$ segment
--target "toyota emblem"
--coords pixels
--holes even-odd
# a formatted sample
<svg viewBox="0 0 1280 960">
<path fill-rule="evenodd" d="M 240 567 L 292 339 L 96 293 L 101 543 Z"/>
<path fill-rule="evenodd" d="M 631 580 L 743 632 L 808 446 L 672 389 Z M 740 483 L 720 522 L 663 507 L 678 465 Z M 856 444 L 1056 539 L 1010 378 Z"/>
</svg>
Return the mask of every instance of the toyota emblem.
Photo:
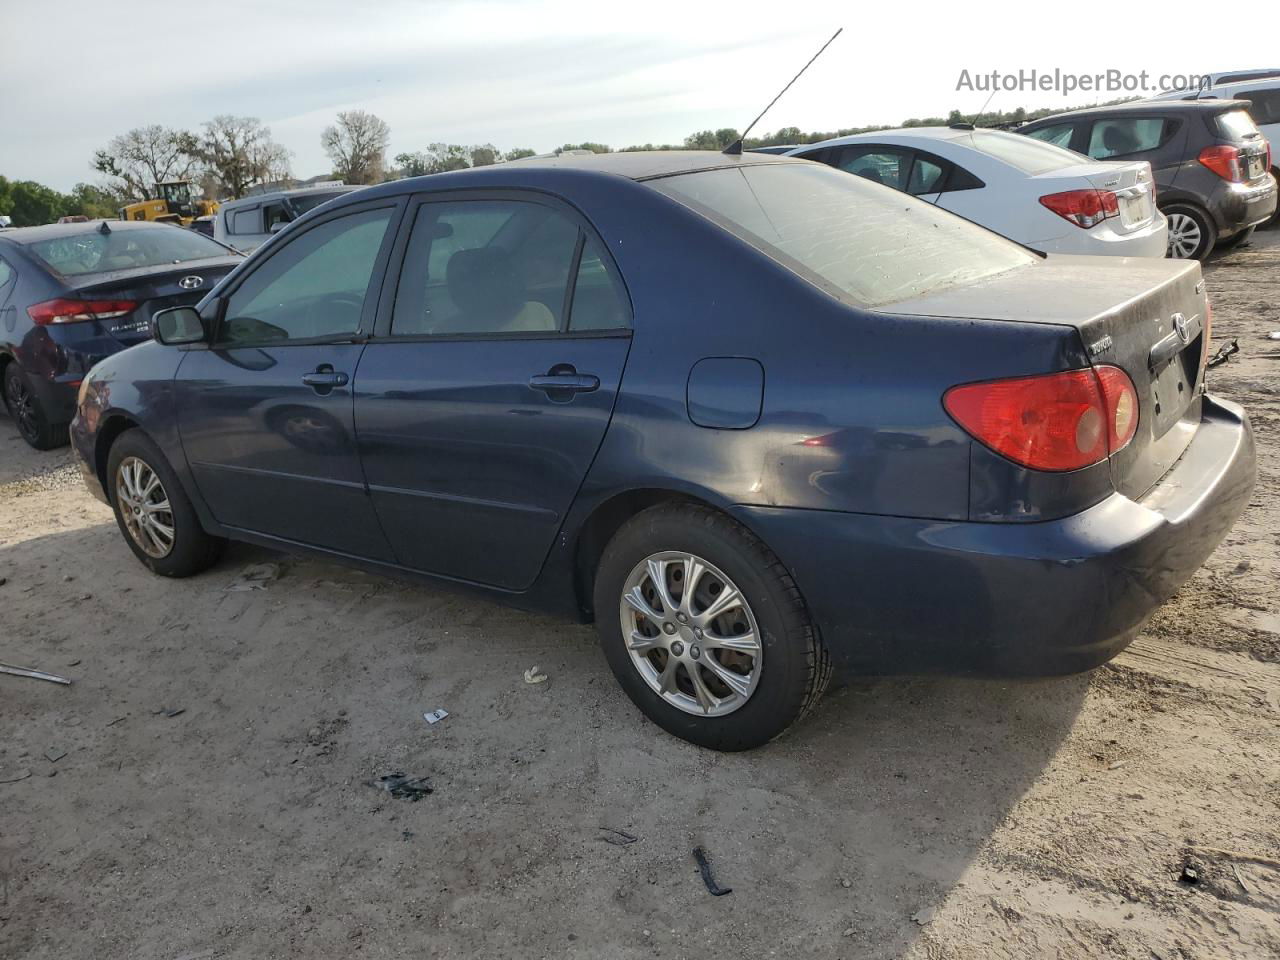
<svg viewBox="0 0 1280 960">
<path fill-rule="evenodd" d="M 202 276 L 195 275 L 189 275 L 182 278 L 178 281 L 178 285 L 184 289 L 191 290 L 196 289 L 202 286 L 204 281 Z"/>
<path fill-rule="evenodd" d="M 1189 342 L 1190 338 L 1188 322 L 1182 313 L 1174 313 L 1171 318 L 1172 324 L 1180 340 L 1185 344 Z"/>
</svg>

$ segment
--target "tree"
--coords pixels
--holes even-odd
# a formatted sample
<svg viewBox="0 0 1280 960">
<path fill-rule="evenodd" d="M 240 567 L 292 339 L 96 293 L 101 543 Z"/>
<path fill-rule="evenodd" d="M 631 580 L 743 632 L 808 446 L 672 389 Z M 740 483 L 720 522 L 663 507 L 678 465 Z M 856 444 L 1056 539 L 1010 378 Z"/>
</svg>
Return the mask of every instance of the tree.
<svg viewBox="0 0 1280 960">
<path fill-rule="evenodd" d="M 598 154 L 612 152 L 612 148 L 604 144 L 592 142 L 584 142 L 579 144 L 565 144 L 555 150 L 556 154 L 577 150 L 583 150 Z"/>
<path fill-rule="evenodd" d="M 235 198 L 242 197 L 251 185 L 290 178 L 290 152 L 271 139 L 271 131 L 256 118 L 219 115 L 203 124 L 204 131 L 192 148 L 193 155 L 220 184 L 220 193 Z"/>
<path fill-rule="evenodd" d="M 390 133 L 389 126 L 374 114 L 361 110 L 339 112 L 336 124 L 328 127 L 322 133 L 321 144 L 333 163 L 334 170 L 346 183 L 357 184 L 374 183 L 382 178 L 385 166 L 385 153 L 389 143 Z"/>
<path fill-rule="evenodd" d="M 35 181 L 20 181 L 12 182 L 0 176 L 0 212 L 11 217 L 13 226 L 29 226 L 51 223 L 64 214 L 69 198 Z"/>
<path fill-rule="evenodd" d="M 82 215 L 92 219 L 111 219 L 116 217 L 118 209 L 122 204 L 121 198 L 117 193 L 96 185 L 85 183 L 78 183 L 66 197 L 66 215 Z"/>
<path fill-rule="evenodd" d="M 470 149 L 470 158 L 471 166 L 476 167 L 491 165 L 497 162 L 498 156 L 497 148 L 490 144 L 474 145 Z"/>
<path fill-rule="evenodd" d="M 188 132 L 155 124 L 131 130 L 112 139 L 106 148 L 96 151 L 92 160 L 93 168 L 114 180 L 113 187 L 127 203 L 152 197 L 155 183 L 187 177 L 193 167 L 196 138 Z"/>
<path fill-rule="evenodd" d="M 513 148 L 501 156 L 504 161 L 511 161 L 536 156 L 536 151 L 529 148 Z"/>
<path fill-rule="evenodd" d="M 684 143 L 685 149 L 696 150 L 721 150 L 733 143 L 739 138 L 738 132 L 732 128 L 722 128 L 717 130 L 703 130 L 686 137 Z"/>
</svg>

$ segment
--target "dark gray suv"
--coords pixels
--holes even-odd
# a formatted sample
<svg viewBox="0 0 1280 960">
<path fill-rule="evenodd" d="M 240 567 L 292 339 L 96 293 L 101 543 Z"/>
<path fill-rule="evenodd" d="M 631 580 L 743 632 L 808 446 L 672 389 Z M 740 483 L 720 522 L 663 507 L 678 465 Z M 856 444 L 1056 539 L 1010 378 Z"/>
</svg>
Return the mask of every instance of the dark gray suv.
<svg viewBox="0 0 1280 960">
<path fill-rule="evenodd" d="M 1145 101 L 1075 111 L 1037 120 L 1019 127 L 1016 131 L 1101 160 L 1149 160 L 1157 186 L 1157 204 L 1169 221 L 1169 257 L 1204 259 L 1215 246 L 1231 246 L 1248 239 L 1255 227 L 1272 217 L 1277 205 L 1277 183 L 1271 173 L 1270 146 L 1248 113 L 1249 102 L 1237 100 L 1205 101 Z"/>
</svg>

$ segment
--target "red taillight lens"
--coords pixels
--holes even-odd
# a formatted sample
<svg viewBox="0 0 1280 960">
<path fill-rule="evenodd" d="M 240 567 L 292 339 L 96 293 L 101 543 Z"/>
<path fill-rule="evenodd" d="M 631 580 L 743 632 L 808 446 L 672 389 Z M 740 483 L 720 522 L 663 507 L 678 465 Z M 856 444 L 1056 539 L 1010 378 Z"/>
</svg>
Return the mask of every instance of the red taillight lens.
<svg viewBox="0 0 1280 960">
<path fill-rule="evenodd" d="M 103 300 L 85 301 L 59 298 L 35 304 L 27 308 L 28 314 L 36 324 L 43 325 L 82 322 L 112 318 L 128 314 L 137 307 L 137 302 L 124 300 Z"/>
<path fill-rule="evenodd" d="M 1118 367 L 1103 366 L 1067 372 L 962 385 L 949 389 L 942 400 L 946 411 L 970 434 L 990 448 L 1021 465 L 1043 471 L 1069 471 L 1098 463 L 1127 444 L 1136 432 L 1139 411 L 1136 392 L 1128 376 Z"/>
<path fill-rule="evenodd" d="M 1040 197 L 1039 202 L 1047 208 L 1078 226 L 1087 229 L 1096 225 L 1104 220 L 1119 215 L 1118 197 L 1114 192 L 1087 189 L 1062 192 Z"/>
<path fill-rule="evenodd" d="M 1199 155 L 1197 161 L 1223 179 L 1232 182 L 1243 182 L 1243 170 L 1240 157 L 1240 151 L 1235 146 L 1219 145 L 1204 148 Z"/>
</svg>

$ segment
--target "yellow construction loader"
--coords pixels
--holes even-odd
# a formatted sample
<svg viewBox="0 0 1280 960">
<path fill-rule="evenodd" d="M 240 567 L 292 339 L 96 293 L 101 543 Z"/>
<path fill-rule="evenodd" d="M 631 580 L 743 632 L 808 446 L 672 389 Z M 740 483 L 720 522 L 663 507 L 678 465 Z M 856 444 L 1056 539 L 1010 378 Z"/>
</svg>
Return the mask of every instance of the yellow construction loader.
<svg viewBox="0 0 1280 960">
<path fill-rule="evenodd" d="M 133 203 L 120 208 L 120 220 L 140 220 L 171 223 L 188 227 L 196 218 L 213 214 L 218 210 L 218 203 L 199 196 L 191 180 L 176 180 L 158 183 L 155 189 L 158 199 L 150 199 Z"/>
</svg>

